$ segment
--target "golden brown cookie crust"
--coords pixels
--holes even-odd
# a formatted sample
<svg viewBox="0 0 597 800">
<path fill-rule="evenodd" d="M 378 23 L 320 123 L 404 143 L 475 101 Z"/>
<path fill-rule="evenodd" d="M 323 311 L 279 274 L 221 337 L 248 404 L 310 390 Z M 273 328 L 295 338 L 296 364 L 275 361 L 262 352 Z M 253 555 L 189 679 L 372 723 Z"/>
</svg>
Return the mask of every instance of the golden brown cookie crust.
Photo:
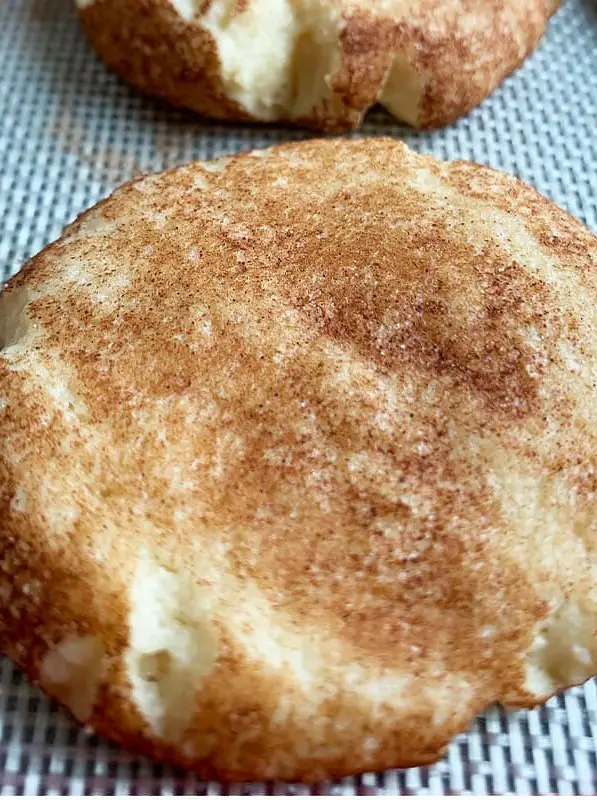
<svg viewBox="0 0 597 800">
<path fill-rule="evenodd" d="M 597 313 L 597 240 L 578 222 L 517 179 L 468 162 L 443 163 L 389 140 L 311 141 L 178 169 L 131 182 L 81 217 L 9 282 L 0 299 L 0 641 L 3 651 L 85 723 L 132 749 L 188 766 L 211 778 L 307 780 L 433 762 L 478 711 L 494 700 L 527 707 L 597 672 L 596 436 Z"/>
</svg>

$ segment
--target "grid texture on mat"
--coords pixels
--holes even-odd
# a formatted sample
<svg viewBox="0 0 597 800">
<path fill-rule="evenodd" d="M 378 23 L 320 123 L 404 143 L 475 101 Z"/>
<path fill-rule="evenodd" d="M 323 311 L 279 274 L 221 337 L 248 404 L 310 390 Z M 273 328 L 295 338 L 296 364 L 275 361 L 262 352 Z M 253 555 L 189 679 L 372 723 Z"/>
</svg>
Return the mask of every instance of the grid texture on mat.
<svg viewBox="0 0 597 800">
<path fill-rule="evenodd" d="M 0 278 L 6 278 L 28 258 L 60 233 L 62 226 L 113 188 L 138 172 L 159 170 L 186 161 L 306 137 L 308 133 L 279 128 L 231 127 L 208 123 L 145 98 L 124 86 L 104 69 L 81 36 L 71 0 L 4 0 L 0 5 Z M 452 744 L 445 759 L 433 767 L 373 774 L 312 787 L 279 784 L 219 785 L 139 760 L 75 727 L 64 714 L 29 685 L 9 661 L 0 659 L 0 791 L 4 794 L 364 794 L 527 794 L 532 793 L 597 794 L 597 683 L 593 681 L 550 701 L 545 707 L 527 713 L 509 714 L 500 709 L 489 710 Z M 471 158 L 518 174 L 597 231 L 597 3 L 593 0 L 569 0 L 557 15 L 542 46 L 513 78 L 507 80 L 489 101 L 447 130 L 417 134 L 396 124 L 382 112 L 370 114 L 362 133 L 401 136 L 414 148 L 448 158 Z"/>
</svg>

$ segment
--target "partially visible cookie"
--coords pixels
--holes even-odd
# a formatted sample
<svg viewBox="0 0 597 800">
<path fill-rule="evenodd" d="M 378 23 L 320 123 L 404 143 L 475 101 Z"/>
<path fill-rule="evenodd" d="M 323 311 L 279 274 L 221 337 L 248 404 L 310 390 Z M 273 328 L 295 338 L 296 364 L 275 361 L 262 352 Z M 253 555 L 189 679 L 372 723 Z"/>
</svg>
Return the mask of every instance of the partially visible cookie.
<svg viewBox="0 0 597 800">
<path fill-rule="evenodd" d="M 128 81 L 148 93 L 214 118 L 264 122 L 285 121 L 322 130 L 358 128 L 368 108 L 379 102 L 398 119 L 420 128 L 446 125 L 479 104 L 535 48 L 560 0 L 375 0 L 193 0 L 76 0 L 87 35 L 107 64 Z"/>
</svg>

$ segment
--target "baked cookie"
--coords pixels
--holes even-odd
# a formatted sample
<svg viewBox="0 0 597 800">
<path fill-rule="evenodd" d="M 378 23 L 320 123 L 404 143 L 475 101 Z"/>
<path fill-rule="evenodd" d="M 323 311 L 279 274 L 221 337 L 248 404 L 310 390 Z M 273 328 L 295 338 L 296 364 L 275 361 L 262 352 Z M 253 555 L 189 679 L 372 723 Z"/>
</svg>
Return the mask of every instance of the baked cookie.
<svg viewBox="0 0 597 800">
<path fill-rule="evenodd" d="M 80 218 L 11 280 L 0 296 L 0 646 L 30 677 L 96 731 L 155 758 L 171 760 L 214 778 L 306 780 L 432 762 L 476 713 L 493 701 L 529 707 L 597 672 L 597 240 L 580 223 L 515 178 L 468 162 L 442 163 L 388 139 L 308 142 L 177 169 L 129 183 Z"/>
<path fill-rule="evenodd" d="M 328 131 L 357 128 L 370 107 L 378 102 L 398 119 L 420 128 L 449 124 L 479 103 L 535 48 L 560 0 L 377 0 L 365 3 L 355 0 L 151 0 L 76 0 L 87 35 L 107 64 L 128 81 L 148 93 L 218 119 L 267 122 L 284 121 Z"/>
</svg>

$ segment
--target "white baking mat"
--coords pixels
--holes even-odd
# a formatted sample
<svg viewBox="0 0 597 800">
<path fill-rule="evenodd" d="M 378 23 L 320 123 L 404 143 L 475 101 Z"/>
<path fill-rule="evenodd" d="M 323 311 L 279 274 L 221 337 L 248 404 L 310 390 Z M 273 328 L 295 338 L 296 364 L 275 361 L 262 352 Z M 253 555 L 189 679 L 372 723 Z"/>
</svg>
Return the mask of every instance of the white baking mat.
<svg viewBox="0 0 597 800">
<path fill-rule="evenodd" d="M 70 0 L 0 0 L 0 278 L 7 276 L 58 234 L 65 223 L 136 172 L 158 170 L 187 161 L 309 135 L 281 128 L 235 127 L 208 123 L 145 98 L 124 86 L 104 69 L 82 37 Z M 597 683 L 567 692 L 534 712 L 514 714 L 492 709 L 452 744 L 445 760 L 430 768 L 386 772 L 314 787 L 262 784 L 221 786 L 172 770 L 155 767 L 77 729 L 61 711 L 32 689 L 9 661 L 0 659 L 0 791 L 4 794 L 289 794 L 527 794 L 532 793 L 597 794 Z M 448 158 L 470 158 L 512 171 L 530 182 L 597 231 L 597 0 L 569 0 L 557 15 L 540 50 L 480 108 L 447 130 L 417 134 L 397 125 L 382 113 L 371 113 L 363 133 L 401 136 L 414 148 Z"/>
</svg>

